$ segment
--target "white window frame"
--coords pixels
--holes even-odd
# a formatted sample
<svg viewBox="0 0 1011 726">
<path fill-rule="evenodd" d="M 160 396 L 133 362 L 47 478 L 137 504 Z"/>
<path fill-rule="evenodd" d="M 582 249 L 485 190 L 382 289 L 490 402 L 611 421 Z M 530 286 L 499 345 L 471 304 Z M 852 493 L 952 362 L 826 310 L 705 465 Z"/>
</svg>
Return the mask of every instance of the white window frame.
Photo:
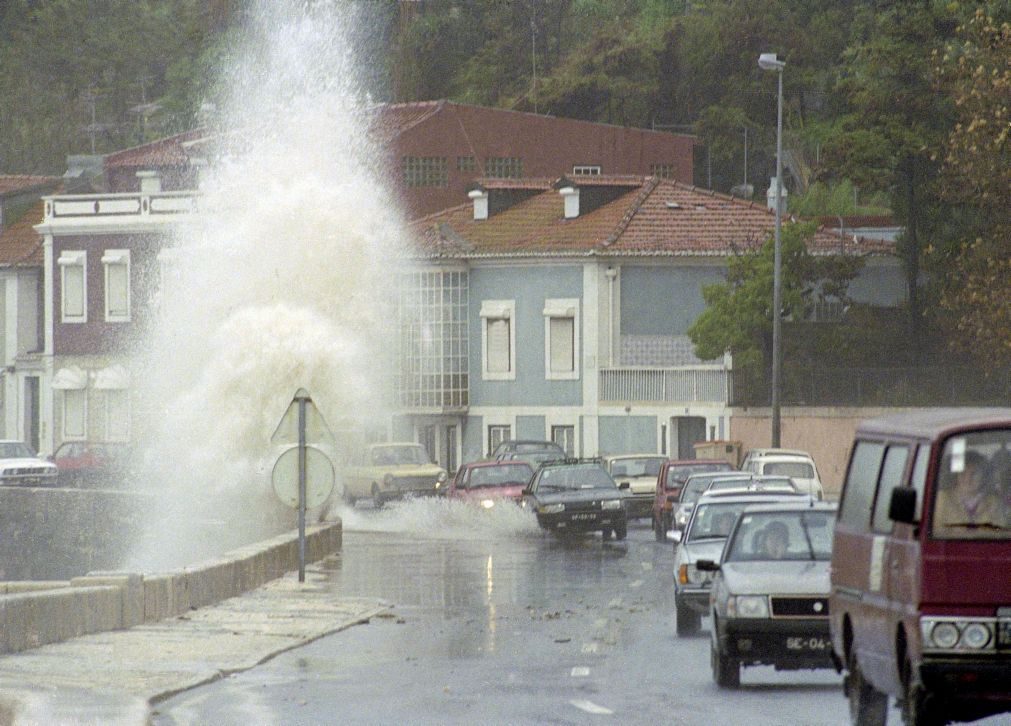
<svg viewBox="0 0 1011 726">
<path fill-rule="evenodd" d="M 575 456 L 578 449 L 576 438 L 577 427 L 571 423 L 553 423 L 549 425 L 550 440 L 560 445 L 566 452 L 566 456 Z M 556 433 L 563 429 L 572 435 L 569 442 L 571 448 L 565 445 L 565 442 L 559 442 L 556 438 Z"/>
<path fill-rule="evenodd" d="M 482 359 L 482 379 L 487 380 L 516 380 L 516 335 L 515 300 L 483 300 L 480 311 L 482 339 L 481 355 Z M 489 327 L 492 322 L 505 319 L 509 322 L 509 352 L 508 371 L 493 371 L 489 370 L 488 346 L 489 342 Z"/>
<path fill-rule="evenodd" d="M 131 269 L 130 250 L 124 249 L 106 249 L 101 259 L 104 268 L 104 288 L 105 294 L 104 309 L 106 322 L 129 322 L 131 318 L 131 294 L 130 275 Z M 122 292 L 125 300 L 125 313 L 113 312 L 110 308 L 111 292 L 110 270 L 117 265 L 125 268 L 125 288 Z"/>
<path fill-rule="evenodd" d="M 488 423 L 486 426 L 486 441 L 488 445 L 487 455 L 491 456 L 498 444 L 512 439 L 512 435 L 513 425 L 509 423 L 499 423 Z M 492 433 L 492 429 L 500 429 L 504 430 L 505 438 L 501 438 L 493 442 Z"/>
<path fill-rule="evenodd" d="M 578 380 L 580 376 L 580 333 L 579 299 L 547 299 L 543 310 L 544 322 L 544 359 L 545 379 L 550 380 Z M 572 319 L 572 370 L 553 370 L 552 365 L 552 343 L 551 320 L 560 319 Z"/>
<path fill-rule="evenodd" d="M 60 268 L 61 300 L 61 323 L 86 323 L 88 306 L 87 277 L 87 265 L 86 252 L 82 250 L 64 250 L 56 262 Z M 67 291 L 68 271 L 72 268 L 80 270 L 81 279 L 80 308 L 82 313 L 78 314 L 68 312 L 68 298 Z"/>
<path fill-rule="evenodd" d="M 61 439 L 65 441 L 82 441 L 87 440 L 88 424 L 87 388 L 68 388 L 62 390 L 62 434 Z M 68 401 L 72 398 L 78 398 L 80 406 L 80 431 L 72 431 L 67 427 L 70 421 Z"/>
<path fill-rule="evenodd" d="M 584 165 L 574 165 L 572 171 L 573 175 L 582 176 L 598 176 L 602 174 L 602 169 L 600 165 L 591 165 L 588 164 Z"/>
</svg>

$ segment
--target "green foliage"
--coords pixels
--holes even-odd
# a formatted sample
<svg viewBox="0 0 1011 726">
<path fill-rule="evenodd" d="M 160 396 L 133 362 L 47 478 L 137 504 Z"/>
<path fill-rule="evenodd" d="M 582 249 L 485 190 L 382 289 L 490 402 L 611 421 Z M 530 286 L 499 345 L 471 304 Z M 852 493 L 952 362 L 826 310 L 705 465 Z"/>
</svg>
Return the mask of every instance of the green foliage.
<svg viewBox="0 0 1011 726">
<path fill-rule="evenodd" d="M 774 274 L 774 239 L 771 234 L 759 250 L 736 255 L 728 260 L 727 281 L 704 287 L 703 294 L 707 307 L 688 331 L 698 357 L 704 360 L 715 359 L 728 350 L 732 353 L 737 368 L 761 370 L 769 359 L 773 324 L 772 309 Z M 783 318 L 801 320 L 809 316 L 815 303 L 827 299 L 848 303 L 847 288 L 863 266 L 863 259 L 852 257 L 815 257 L 808 252 L 807 244 L 815 230 L 814 224 L 784 224 L 781 239 L 781 294 Z"/>
</svg>

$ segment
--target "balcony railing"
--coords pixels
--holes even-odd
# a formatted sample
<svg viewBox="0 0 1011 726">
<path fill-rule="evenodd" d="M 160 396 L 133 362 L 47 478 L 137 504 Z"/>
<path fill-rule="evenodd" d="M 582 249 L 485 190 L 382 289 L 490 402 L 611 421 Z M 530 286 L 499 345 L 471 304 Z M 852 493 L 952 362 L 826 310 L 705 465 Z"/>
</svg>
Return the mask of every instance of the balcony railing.
<svg viewBox="0 0 1011 726">
<path fill-rule="evenodd" d="M 658 368 L 632 367 L 601 369 L 600 375 L 599 397 L 602 402 L 637 402 L 664 403 L 701 402 L 726 404 L 729 397 L 730 371 L 721 366 L 688 366 L 675 368 Z"/>
<path fill-rule="evenodd" d="M 71 219 L 112 219 L 128 217 L 176 217 L 194 212 L 197 207 L 198 193 L 191 191 L 180 192 L 154 192 L 118 193 L 75 195 L 63 195 L 46 198 L 44 224 Z"/>
</svg>

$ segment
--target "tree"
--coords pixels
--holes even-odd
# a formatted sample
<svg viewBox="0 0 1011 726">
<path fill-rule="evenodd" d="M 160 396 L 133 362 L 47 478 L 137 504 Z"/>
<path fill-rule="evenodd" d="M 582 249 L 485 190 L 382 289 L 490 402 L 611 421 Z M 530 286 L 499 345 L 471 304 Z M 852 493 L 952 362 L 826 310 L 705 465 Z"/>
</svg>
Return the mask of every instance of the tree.
<svg viewBox="0 0 1011 726">
<path fill-rule="evenodd" d="M 941 303 L 950 316 L 948 321 L 953 346 L 981 364 L 985 370 L 1007 370 L 1011 365 L 1011 205 L 1011 65 L 1011 23 L 997 21 L 980 8 L 959 30 L 958 38 L 942 53 L 936 55 L 942 88 L 952 95 L 958 117 L 943 149 L 943 197 L 969 212 L 958 216 L 963 222 L 953 249 L 934 248 L 935 270 L 942 286 Z"/>
<path fill-rule="evenodd" d="M 718 358 L 727 350 L 734 356 L 735 368 L 756 371 L 765 370 L 771 363 L 772 312 L 774 261 L 774 238 L 770 235 L 760 249 L 732 256 L 728 261 L 727 282 L 706 286 L 702 291 L 707 308 L 688 330 L 697 356 L 704 360 Z M 810 254 L 807 244 L 815 232 L 814 224 L 789 223 L 783 226 L 781 239 L 782 313 L 784 318 L 805 319 L 816 301 L 829 299 L 848 303 L 847 289 L 862 267 L 862 259 L 855 257 L 817 257 Z"/>
</svg>

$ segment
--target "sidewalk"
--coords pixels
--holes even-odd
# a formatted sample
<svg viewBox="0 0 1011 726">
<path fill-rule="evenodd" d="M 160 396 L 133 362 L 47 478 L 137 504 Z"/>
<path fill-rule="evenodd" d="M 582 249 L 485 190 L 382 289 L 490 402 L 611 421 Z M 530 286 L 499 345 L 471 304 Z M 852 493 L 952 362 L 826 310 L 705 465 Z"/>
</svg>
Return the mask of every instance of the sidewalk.
<svg viewBox="0 0 1011 726">
<path fill-rule="evenodd" d="M 297 573 L 290 573 L 255 590 L 181 616 L 124 630 L 94 634 L 20 653 L 0 657 L 0 725 L 119 724 L 130 726 L 148 723 L 152 704 L 184 690 L 251 668 L 284 651 L 362 622 L 389 609 L 382 601 L 339 597 L 327 587 L 326 560 L 306 568 L 306 583 L 298 583 Z"/>
</svg>

